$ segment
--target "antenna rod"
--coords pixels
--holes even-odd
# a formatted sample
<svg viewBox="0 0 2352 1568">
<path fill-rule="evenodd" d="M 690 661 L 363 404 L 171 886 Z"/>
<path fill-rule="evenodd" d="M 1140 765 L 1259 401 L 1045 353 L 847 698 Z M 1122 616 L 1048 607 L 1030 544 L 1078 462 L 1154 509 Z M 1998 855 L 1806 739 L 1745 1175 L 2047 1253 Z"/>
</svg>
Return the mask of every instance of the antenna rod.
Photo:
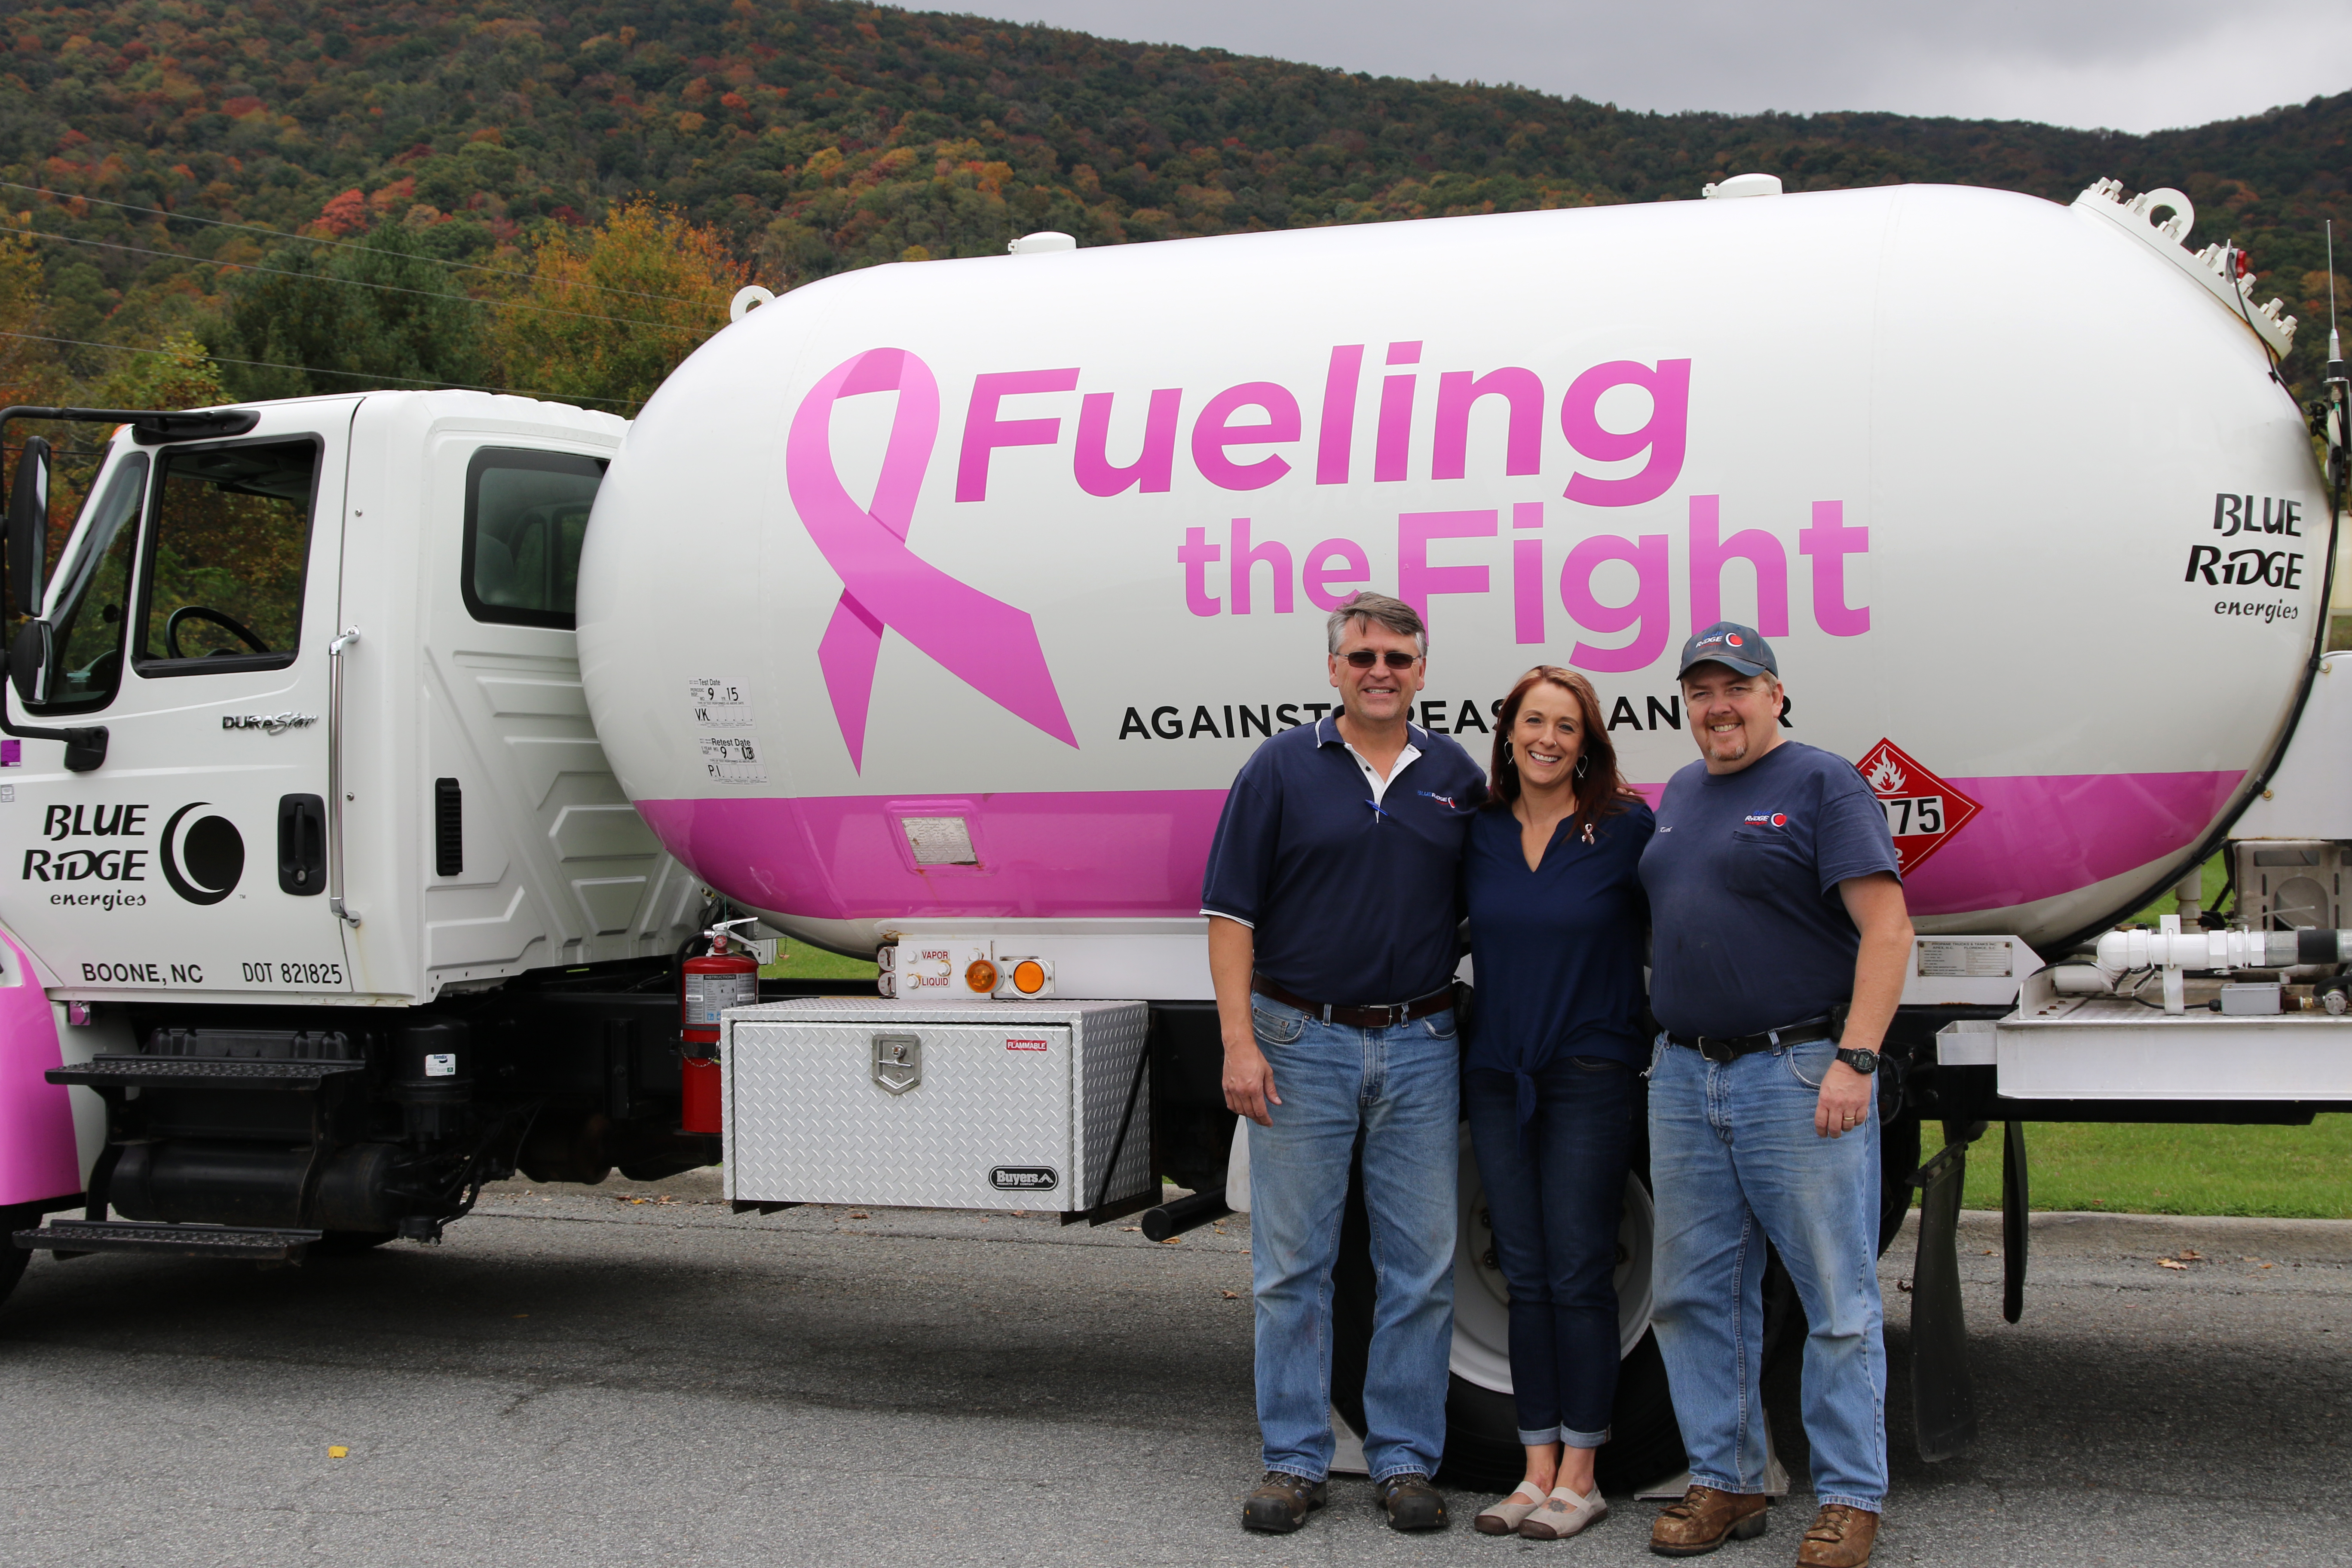
<svg viewBox="0 0 2352 1568">
<path fill-rule="evenodd" d="M 2327 373 L 2331 378 L 2340 376 L 2343 358 L 2340 336 L 2337 329 L 2332 241 L 2332 218 L 2325 222 L 2330 325 L 2328 357 L 2330 363 Z"/>
</svg>

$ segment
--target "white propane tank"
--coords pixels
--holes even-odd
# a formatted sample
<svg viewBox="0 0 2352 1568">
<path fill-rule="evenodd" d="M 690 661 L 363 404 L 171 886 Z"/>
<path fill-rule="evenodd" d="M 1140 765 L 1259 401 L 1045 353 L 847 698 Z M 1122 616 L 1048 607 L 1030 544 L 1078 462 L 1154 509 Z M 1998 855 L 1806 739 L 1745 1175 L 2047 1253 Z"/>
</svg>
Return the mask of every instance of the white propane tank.
<svg viewBox="0 0 2352 1568">
<path fill-rule="evenodd" d="M 1692 760 L 1673 659 L 1693 627 L 1730 616 L 1774 640 L 1791 700 L 1787 734 L 1853 759 L 1886 804 L 1919 929 L 2055 939 L 2102 922 L 2170 882 L 2281 745 L 2323 608 L 2329 513 L 2298 409 L 2269 371 L 2293 321 L 2253 309 L 2181 247 L 2186 198 L 2125 205 L 2104 183 L 2070 207 L 1990 190 L 1917 186 L 1451 218 L 887 266 L 824 279 L 748 312 L 696 353 L 646 405 L 599 494 L 579 578 L 579 645 L 596 730 L 626 791 L 668 848 L 724 894 L 814 941 L 856 952 L 912 918 L 1097 921 L 1192 915 L 1224 790 L 1265 734 L 1328 710 L 1323 614 L 1354 589 L 1391 591 L 1425 608 L 1433 640 L 1420 719 L 1487 759 L 1498 700 L 1531 663 L 1568 664 L 1594 679 L 1630 777 L 1651 795 Z"/>
</svg>

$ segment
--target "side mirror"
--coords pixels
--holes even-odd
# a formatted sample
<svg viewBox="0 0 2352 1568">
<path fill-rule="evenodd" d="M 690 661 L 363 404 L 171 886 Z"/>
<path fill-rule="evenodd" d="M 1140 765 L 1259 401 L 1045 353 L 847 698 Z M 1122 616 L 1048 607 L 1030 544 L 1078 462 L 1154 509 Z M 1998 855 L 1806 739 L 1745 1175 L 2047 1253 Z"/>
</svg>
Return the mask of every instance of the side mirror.
<svg viewBox="0 0 2352 1568">
<path fill-rule="evenodd" d="M 5 568 L 18 615 L 37 617 L 42 610 L 51 466 L 51 447 L 43 437 L 26 437 L 10 496 L 5 526 Z"/>
<path fill-rule="evenodd" d="M 51 647 L 51 629 L 46 621 L 36 618 L 24 622 L 7 652 L 7 673 L 20 700 L 29 705 L 46 702 L 49 696 L 47 689 Z"/>
</svg>

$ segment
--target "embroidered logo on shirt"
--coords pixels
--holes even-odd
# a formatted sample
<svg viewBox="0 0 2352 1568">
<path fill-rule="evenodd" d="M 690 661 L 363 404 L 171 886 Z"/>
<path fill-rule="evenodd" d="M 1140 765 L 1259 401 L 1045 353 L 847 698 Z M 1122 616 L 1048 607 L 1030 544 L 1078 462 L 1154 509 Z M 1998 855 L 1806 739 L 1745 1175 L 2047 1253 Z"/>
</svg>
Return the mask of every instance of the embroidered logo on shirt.
<svg viewBox="0 0 2352 1568">
<path fill-rule="evenodd" d="M 1429 798 L 1450 809 L 1459 809 L 1453 796 L 1428 791 L 1416 792 L 1425 798 Z"/>
<path fill-rule="evenodd" d="M 1763 813 L 1759 812 L 1748 814 L 1744 820 L 1747 825 L 1781 826 L 1787 826 L 1789 818 L 1785 813 Z"/>
</svg>

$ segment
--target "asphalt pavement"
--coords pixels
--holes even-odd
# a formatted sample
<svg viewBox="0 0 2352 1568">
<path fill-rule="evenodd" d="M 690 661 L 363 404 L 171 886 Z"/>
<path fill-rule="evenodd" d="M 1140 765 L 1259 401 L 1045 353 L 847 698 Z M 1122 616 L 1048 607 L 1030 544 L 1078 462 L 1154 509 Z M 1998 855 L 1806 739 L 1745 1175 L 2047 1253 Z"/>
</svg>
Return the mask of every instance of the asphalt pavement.
<svg viewBox="0 0 2352 1568">
<path fill-rule="evenodd" d="M 1524 1562 L 1643 1563 L 1651 1505 L 1624 1500 L 1584 1538 L 1557 1545 L 1475 1536 L 1467 1517 L 1492 1498 L 1457 1492 L 1451 1532 L 1404 1538 L 1383 1528 L 1362 1480 L 1335 1482 L 1332 1505 L 1292 1537 L 1250 1537 L 1237 1527 L 1237 1497 L 1255 1480 L 1245 1219 L 1156 1246 L 1133 1230 L 1063 1228 L 1051 1218 L 817 1207 L 737 1217 L 705 1174 L 651 1185 L 497 1189 L 436 1247 L 404 1243 L 290 1268 L 105 1256 L 36 1260 L 0 1315 L 0 1462 L 9 1481 L 0 1563 L 59 1568 L 665 1564 L 1252 1564 Z M 2033 1282 L 2021 1324 L 2000 1321 L 1997 1217 L 1969 1216 L 1962 1245 L 1983 1436 L 1970 1456 L 1930 1468 L 1910 1451 L 1903 1381 L 1908 1239 L 1884 1261 L 1895 1369 L 1895 1489 L 1876 1562 L 1885 1564 L 2352 1564 L 2352 1224 L 2037 1215 Z M 1768 1389 L 1780 1453 L 1799 1479 L 1764 1538 L 1718 1553 L 1724 1566 L 1790 1563 L 1810 1510 L 1792 1375 Z"/>
</svg>

